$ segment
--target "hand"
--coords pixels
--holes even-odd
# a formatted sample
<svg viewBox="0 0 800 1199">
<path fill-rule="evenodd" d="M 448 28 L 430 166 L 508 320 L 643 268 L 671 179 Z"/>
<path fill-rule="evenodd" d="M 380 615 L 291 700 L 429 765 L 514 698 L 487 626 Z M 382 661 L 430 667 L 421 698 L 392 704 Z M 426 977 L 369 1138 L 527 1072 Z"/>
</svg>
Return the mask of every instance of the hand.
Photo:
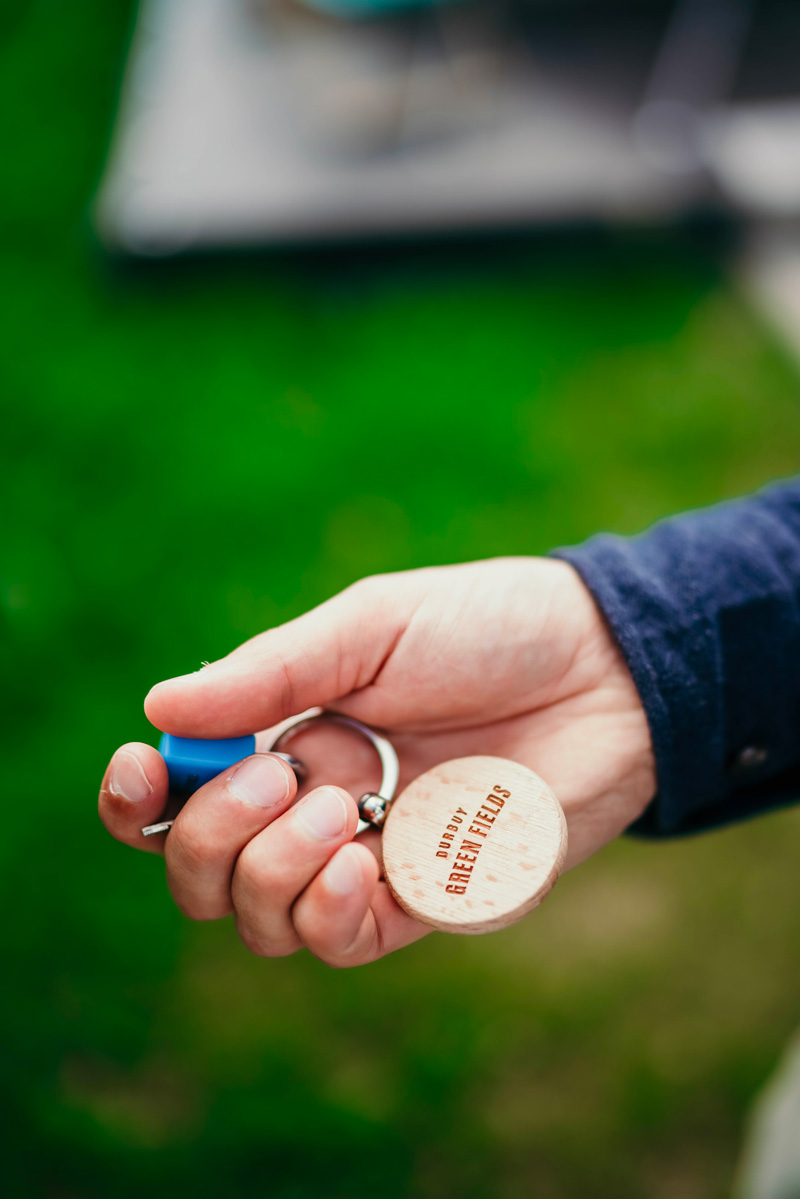
<svg viewBox="0 0 800 1199">
<path fill-rule="evenodd" d="M 504 559 L 366 578 L 298 619 L 259 635 L 201 671 L 158 683 L 146 698 L 145 711 L 157 728 L 185 737 L 216 738 L 244 735 L 319 704 L 388 731 L 401 759 L 400 787 L 444 759 L 488 753 L 517 760 L 544 776 L 562 803 L 569 828 L 568 867 L 580 862 L 616 836 L 640 815 L 655 792 L 654 758 L 645 714 L 629 671 L 594 602 L 576 572 L 566 563 L 544 559 Z M 291 747 L 312 766 L 311 789 L 295 804 L 295 775 L 280 759 L 256 754 L 200 789 L 184 806 L 168 836 L 145 841 L 140 827 L 160 818 L 167 800 L 166 765 L 153 747 L 131 743 L 117 751 L 102 783 L 99 814 L 114 837 L 138 848 L 165 852 L 170 889 L 181 910 L 195 919 L 215 919 L 234 912 L 241 939 L 256 953 L 277 957 L 304 946 L 334 966 L 362 964 L 408 944 L 429 932 L 397 906 L 378 870 L 375 833 L 353 840 L 358 815 L 352 797 L 376 786 L 371 748 L 341 731 L 321 727 L 299 734 Z M 314 785 L 333 778 L 345 786 Z"/>
</svg>

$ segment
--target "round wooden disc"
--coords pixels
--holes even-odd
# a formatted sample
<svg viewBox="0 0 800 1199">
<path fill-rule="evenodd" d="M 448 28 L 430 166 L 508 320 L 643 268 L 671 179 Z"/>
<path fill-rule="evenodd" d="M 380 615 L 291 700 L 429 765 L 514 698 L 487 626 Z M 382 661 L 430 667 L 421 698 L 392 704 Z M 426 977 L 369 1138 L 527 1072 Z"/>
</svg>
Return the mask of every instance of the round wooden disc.
<svg viewBox="0 0 800 1199">
<path fill-rule="evenodd" d="M 513 761 L 489 756 L 474 756 L 445 762 L 414 780 L 393 803 L 381 838 L 385 878 L 398 903 L 415 918 L 442 931 L 477 934 L 506 927 L 537 906 L 554 885 L 565 860 L 568 833 L 563 811 L 548 785 L 536 773 Z"/>
</svg>

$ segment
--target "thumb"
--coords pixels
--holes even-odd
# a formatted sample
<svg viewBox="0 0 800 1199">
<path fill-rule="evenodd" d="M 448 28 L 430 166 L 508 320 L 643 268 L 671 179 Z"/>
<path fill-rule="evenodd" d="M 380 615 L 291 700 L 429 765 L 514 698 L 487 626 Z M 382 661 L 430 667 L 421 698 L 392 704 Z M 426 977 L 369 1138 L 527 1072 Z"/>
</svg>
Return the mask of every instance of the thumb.
<svg viewBox="0 0 800 1199">
<path fill-rule="evenodd" d="M 158 729 L 181 737 L 222 738 L 248 734 L 274 724 L 309 707 L 329 704 L 374 681 L 402 630 L 405 606 L 401 600 L 402 588 L 388 587 L 383 576 L 362 580 L 296 620 L 260 634 L 202 670 L 158 683 L 145 699 L 145 714 Z"/>
</svg>

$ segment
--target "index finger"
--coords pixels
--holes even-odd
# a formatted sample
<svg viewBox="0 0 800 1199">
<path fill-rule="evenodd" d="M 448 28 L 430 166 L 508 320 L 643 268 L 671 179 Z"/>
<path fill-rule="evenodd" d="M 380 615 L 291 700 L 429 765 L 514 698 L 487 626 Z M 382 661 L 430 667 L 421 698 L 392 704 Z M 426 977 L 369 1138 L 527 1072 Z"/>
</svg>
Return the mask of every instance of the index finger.
<svg viewBox="0 0 800 1199">
<path fill-rule="evenodd" d="M 99 794 L 98 809 L 101 820 L 107 830 L 115 839 L 139 849 L 153 853 L 163 853 L 164 837 L 143 837 L 142 827 L 157 821 L 164 811 L 168 798 L 168 773 L 165 761 L 155 748 L 144 743 L 127 743 L 115 752 L 106 770 Z"/>
</svg>

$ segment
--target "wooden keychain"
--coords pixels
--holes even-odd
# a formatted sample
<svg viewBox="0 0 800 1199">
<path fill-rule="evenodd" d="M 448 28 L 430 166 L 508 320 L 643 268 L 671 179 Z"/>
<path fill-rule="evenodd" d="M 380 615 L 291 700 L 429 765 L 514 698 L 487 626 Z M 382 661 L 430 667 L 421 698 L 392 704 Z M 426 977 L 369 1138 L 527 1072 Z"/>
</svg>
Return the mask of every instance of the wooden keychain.
<svg viewBox="0 0 800 1199">
<path fill-rule="evenodd" d="M 477 934 L 505 928 L 536 907 L 553 887 L 563 867 L 567 849 L 567 826 L 560 804 L 544 780 L 527 767 L 505 758 L 481 755 L 445 761 L 413 780 L 395 799 L 400 767 L 392 742 L 360 721 L 332 712 L 314 710 L 278 725 L 266 752 L 278 753 L 288 737 L 320 721 L 345 726 L 367 738 L 380 756 L 383 772 L 380 791 L 367 793 L 360 799 L 358 833 L 374 827 L 382 831 L 382 860 L 385 880 L 398 903 L 414 918 L 443 932 Z M 179 739 L 164 737 L 160 748 L 170 769 L 172 748 Z M 180 739 L 183 771 L 188 746 L 202 746 L 198 758 L 209 744 Z M 141 830 L 146 836 L 169 830 L 172 821 L 164 821 Z M 296 758 L 283 754 L 300 776 L 304 768 Z"/>
</svg>

